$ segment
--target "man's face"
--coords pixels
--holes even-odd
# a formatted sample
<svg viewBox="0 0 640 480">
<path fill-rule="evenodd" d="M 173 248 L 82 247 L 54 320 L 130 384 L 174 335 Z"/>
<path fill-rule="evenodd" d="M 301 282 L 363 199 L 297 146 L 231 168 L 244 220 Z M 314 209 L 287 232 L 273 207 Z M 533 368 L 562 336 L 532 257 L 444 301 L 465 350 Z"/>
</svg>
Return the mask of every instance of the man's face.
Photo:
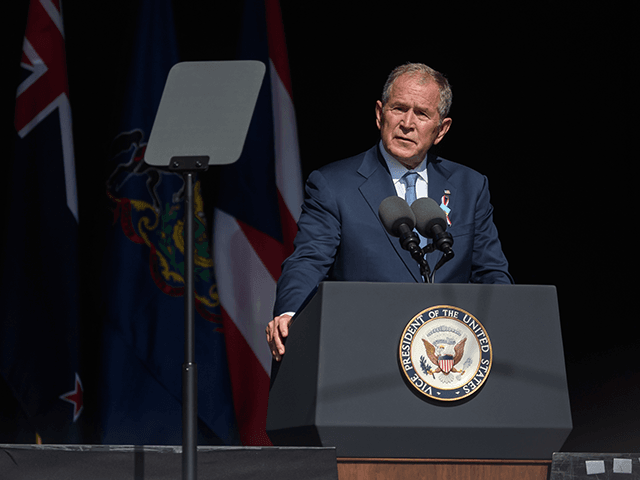
<svg viewBox="0 0 640 480">
<path fill-rule="evenodd" d="M 439 143 L 450 128 L 452 118 L 445 118 L 440 125 L 440 117 L 437 109 L 439 101 L 439 92 L 437 84 L 430 80 L 421 85 L 418 78 L 406 74 L 399 77 L 392 86 L 389 99 L 384 108 L 380 100 L 376 104 L 376 121 L 381 133 L 382 142 L 388 153 L 408 168 L 415 168 L 424 158 L 431 146 Z"/>
</svg>

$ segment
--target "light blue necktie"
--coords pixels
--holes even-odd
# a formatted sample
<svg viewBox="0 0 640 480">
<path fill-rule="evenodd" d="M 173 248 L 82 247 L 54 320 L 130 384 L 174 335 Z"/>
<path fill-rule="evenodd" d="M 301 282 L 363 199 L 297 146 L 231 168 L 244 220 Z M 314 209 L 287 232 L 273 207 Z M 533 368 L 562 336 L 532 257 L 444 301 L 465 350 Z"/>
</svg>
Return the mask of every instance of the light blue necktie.
<svg viewBox="0 0 640 480">
<path fill-rule="evenodd" d="M 405 198 L 406 202 L 410 205 L 416 200 L 416 182 L 418 177 L 418 173 L 409 171 L 404 176 L 405 183 L 406 187 Z M 420 246 L 423 247 L 427 244 L 427 240 L 422 235 L 418 234 L 420 241 Z"/>
<path fill-rule="evenodd" d="M 406 187 L 405 199 L 410 206 L 416 199 L 416 184 L 418 173 L 409 171 L 404 176 Z"/>
</svg>

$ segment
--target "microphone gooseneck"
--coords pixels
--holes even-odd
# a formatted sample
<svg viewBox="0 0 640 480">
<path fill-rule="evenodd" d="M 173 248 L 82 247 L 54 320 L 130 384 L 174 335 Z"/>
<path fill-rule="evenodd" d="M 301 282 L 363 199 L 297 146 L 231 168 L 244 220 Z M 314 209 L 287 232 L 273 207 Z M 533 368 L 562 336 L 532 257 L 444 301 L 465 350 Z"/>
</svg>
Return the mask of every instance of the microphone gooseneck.
<svg viewBox="0 0 640 480">
<path fill-rule="evenodd" d="M 450 233 L 446 231 L 447 225 L 446 216 L 444 212 L 432 198 L 424 197 L 416 200 L 412 205 L 411 208 L 416 218 L 416 228 L 420 234 L 433 240 L 430 252 L 435 248 L 443 252 L 442 256 L 434 268 L 431 278 L 431 283 L 433 283 L 435 278 L 435 272 L 454 257 L 453 247 L 453 238 Z"/>
<path fill-rule="evenodd" d="M 399 238 L 401 247 L 409 252 L 411 256 L 419 265 L 425 283 L 428 283 L 431 272 L 423 251 L 420 247 L 420 240 L 418 236 L 414 231 L 416 220 L 414 213 L 405 200 L 397 196 L 391 196 L 384 199 L 380 204 L 378 214 L 381 221 L 386 231 L 392 236 Z"/>
</svg>

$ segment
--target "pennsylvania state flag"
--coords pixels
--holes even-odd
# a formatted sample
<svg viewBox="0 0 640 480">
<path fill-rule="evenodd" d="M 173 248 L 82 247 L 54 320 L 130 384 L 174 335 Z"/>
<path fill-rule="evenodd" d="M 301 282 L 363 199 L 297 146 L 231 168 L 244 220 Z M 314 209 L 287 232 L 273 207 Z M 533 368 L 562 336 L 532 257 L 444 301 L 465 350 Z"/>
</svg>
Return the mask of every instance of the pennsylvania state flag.
<svg viewBox="0 0 640 480">
<path fill-rule="evenodd" d="M 182 364 L 184 356 L 184 235 L 183 180 L 181 176 L 152 168 L 143 162 L 146 145 L 169 71 L 178 59 L 170 0 L 143 0 L 141 4 L 126 97 L 119 132 L 113 141 L 106 190 L 112 213 L 112 224 L 107 226 L 107 248 L 101 286 L 106 306 L 102 339 L 101 404 L 101 442 L 108 444 L 180 445 L 182 439 Z M 196 241 L 196 361 L 198 365 L 198 404 L 200 443 L 219 444 L 238 444 L 230 389 L 223 332 L 209 242 L 209 232 L 203 212 L 203 198 L 196 181 L 195 207 Z"/>
</svg>

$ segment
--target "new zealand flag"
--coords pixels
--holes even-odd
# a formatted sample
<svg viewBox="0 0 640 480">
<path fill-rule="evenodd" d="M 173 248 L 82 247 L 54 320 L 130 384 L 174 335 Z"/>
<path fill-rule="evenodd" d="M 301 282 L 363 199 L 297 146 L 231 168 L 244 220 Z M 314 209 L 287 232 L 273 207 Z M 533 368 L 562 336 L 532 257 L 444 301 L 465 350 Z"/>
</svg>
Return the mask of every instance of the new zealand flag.
<svg viewBox="0 0 640 480">
<path fill-rule="evenodd" d="M 3 252 L 2 283 L 0 293 L 0 372 L 44 443 L 82 443 L 83 398 L 82 375 L 78 350 L 79 299 L 78 294 L 78 211 L 71 118 L 67 81 L 63 25 L 60 0 L 31 0 L 20 67 L 22 75 L 17 91 L 15 115 L 16 140 L 13 164 L 11 201 Z"/>
</svg>

